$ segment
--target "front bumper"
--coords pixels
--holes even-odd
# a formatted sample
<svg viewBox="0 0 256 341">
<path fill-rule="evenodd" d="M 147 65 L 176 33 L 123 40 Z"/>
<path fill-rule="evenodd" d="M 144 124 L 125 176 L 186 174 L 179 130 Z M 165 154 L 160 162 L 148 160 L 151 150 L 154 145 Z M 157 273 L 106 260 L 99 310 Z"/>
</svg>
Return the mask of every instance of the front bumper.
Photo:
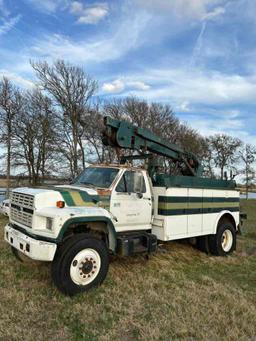
<svg viewBox="0 0 256 341">
<path fill-rule="evenodd" d="M 34 239 L 19 231 L 12 227 L 11 225 L 7 224 L 5 227 L 4 235 L 5 241 L 7 241 L 10 245 L 30 258 L 35 260 L 46 261 L 52 261 L 54 257 L 57 248 L 57 244 L 39 240 Z"/>
</svg>

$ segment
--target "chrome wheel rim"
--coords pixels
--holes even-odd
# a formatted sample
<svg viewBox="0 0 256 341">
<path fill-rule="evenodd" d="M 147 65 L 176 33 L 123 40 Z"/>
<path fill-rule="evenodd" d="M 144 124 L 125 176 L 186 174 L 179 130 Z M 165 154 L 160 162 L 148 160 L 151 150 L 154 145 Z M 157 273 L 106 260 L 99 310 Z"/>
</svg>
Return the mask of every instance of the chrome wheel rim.
<svg viewBox="0 0 256 341">
<path fill-rule="evenodd" d="M 71 263 L 70 268 L 70 276 L 73 282 L 79 285 L 83 286 L 87 285 L 93 281 L 97 276 L 100 270 L 101 263 L 101 259 L 99 254 L 96 250 L 88 248 L 81 251 L 74 257 Z"/>
<path fill-rule="evenodd" d="M 233 236 L 231 231 L 227 229 L 227 230 L 224 231 L 222 235 L 221 241 L 222 247 L 222 249 L 226 252 L 230 251 L 231 247 L 232 249 L 233 241 Z"/>
</svg>

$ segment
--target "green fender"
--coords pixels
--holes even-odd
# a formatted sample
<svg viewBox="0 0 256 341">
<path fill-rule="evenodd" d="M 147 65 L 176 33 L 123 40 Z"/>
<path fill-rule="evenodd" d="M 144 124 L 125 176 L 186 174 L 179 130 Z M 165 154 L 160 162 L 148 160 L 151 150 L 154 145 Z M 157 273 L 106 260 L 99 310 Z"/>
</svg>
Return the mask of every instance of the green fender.
<svg viewBox="0 0 256 341">
<path fill-rule="evenodd" d="M 103 216 L 95 216 L 93 217 L 80 217 L 68 219 L 63 225 L 61 229 L 57 238 L 58 240 L 62 240 L 64 234 L 67 230 L 71 224 L 81 223 L 94 222 L 102 222 L 106 223 L 109 241 L 109 249 L 110 249 L 114 252 L 116 251 L 117 237 L 116 231 L 114 226 L 110 218 Z"/>
</svg>

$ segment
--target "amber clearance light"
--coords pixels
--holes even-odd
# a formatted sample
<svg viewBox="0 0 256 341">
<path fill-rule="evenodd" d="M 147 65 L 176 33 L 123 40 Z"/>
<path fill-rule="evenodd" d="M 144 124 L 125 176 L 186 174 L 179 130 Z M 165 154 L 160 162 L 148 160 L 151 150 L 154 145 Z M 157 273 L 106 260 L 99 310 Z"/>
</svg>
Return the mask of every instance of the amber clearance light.
<svg viewBox="0 0 256 341">
<path fill-rule="evenodd" d="M 57 207 L 60 208 L 64 208 L 65 206 L 65 202 L 63 201 L 57 201 L 56 204 Z"/>
</svg>

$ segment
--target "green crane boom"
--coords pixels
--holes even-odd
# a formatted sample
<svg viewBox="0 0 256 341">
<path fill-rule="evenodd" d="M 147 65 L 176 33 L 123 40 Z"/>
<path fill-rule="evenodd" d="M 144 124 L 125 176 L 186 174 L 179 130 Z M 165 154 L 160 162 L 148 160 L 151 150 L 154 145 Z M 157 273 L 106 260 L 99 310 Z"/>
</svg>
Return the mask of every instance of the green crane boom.
<svg viewBox="0 0 256 341">
<path fill-rule="evenodd" d="M 105 128 L 102 140 L 104 145 L 109 146 L 133 150 L 136 150 L 144 156 L 150 155 L 148 152 L 158 155 L 160 155 L 170 159 L 178 165 L 183 175 L 194 176 L 201 176 L 202 170 L 201 164 L 194 154 L 184 151 L 184 149 L 174 144 L 168 142 L 149 131 L 135 126 L 125 121 L 116 120 L 106 116 L 104 119 Z"/>
</svg>

